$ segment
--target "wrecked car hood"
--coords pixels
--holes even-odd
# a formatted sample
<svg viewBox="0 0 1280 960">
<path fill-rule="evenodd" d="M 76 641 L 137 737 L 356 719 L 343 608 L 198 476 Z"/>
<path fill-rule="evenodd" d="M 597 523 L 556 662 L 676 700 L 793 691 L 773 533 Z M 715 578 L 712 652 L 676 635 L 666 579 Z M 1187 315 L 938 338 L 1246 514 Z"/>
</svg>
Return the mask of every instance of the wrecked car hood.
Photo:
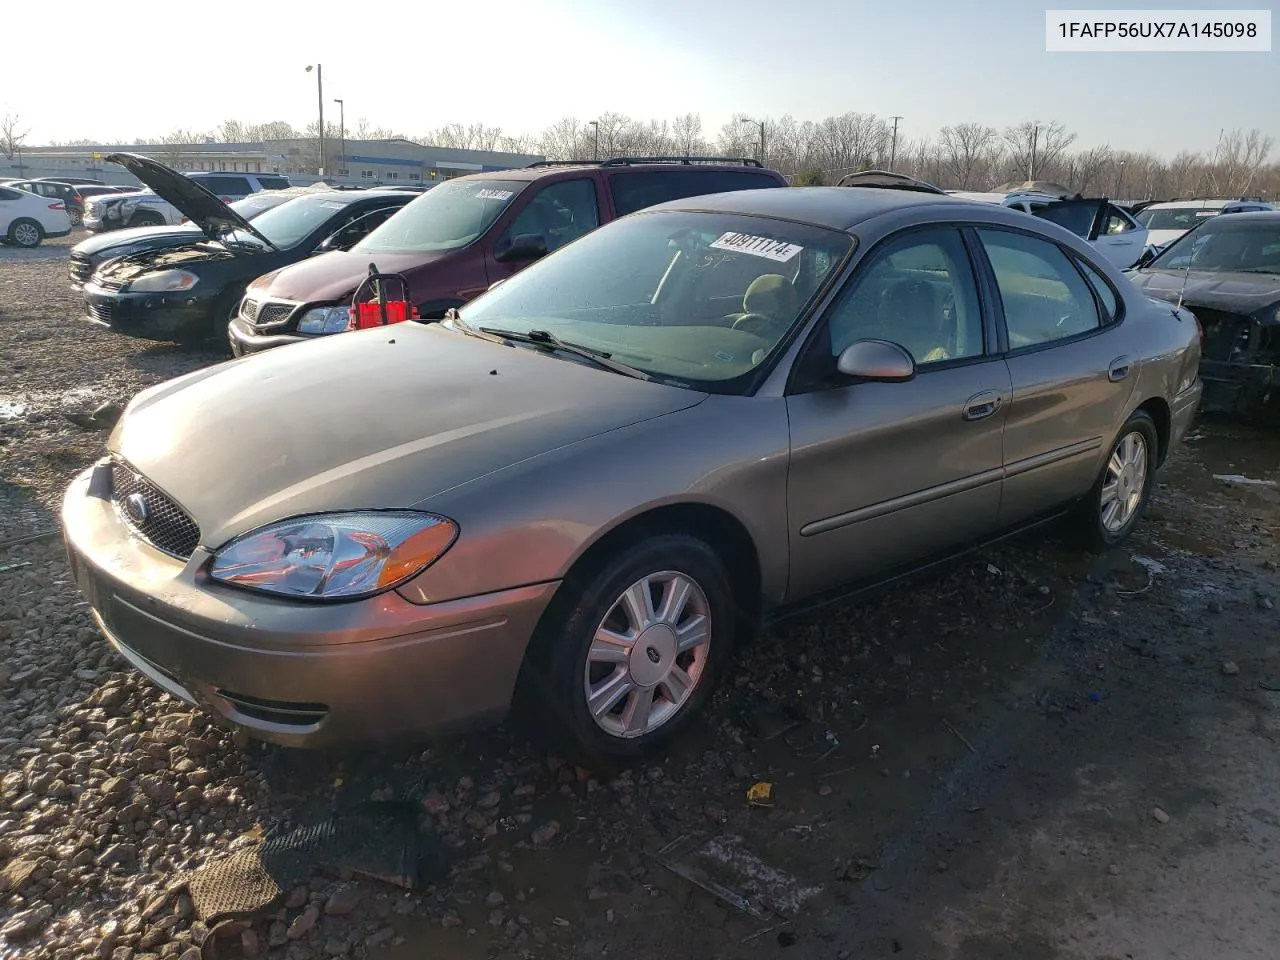
<svg viewBox="0 0 1280 960">
<path fill-rule="evenodd" d="M 235 259 L 235 255 L 222 247 L 203 243 L 193 245 L 157 250 L 149 250 L 108 260 L 99 267 L 93 278 L 94 282 L 107 282 L 118 285 L 127 283 L 141 275 L 167 269 L 176 269 L 210 261 Z"/>
<path fill-rule="evenodd" d="M 212 239 L 216 240 L 227 230 L 241 229 L 250 234 L 257 235 L 253 227 L 219 198 L 190 178 L 152 159 L 131 153 L 113 153 L 105 159 L 123 166 L 156 194 L 178 210 Z"/>
<path fill-rule="evenodd" d="M 697 405 L 707 394 L 626 377 L 528 349 L 502 345 L 435 325 L 410 322 L 297 344 L 208 368 L 148 389 L 136 396 L 114 429 L 107 446 L 184 507 L 200 527 L 202 544 L 212 549 L 267 522 L 313 512 L 430 506 L 431 497 L 510 465 L 614 429 Z"/>
<path fill-rule="evenodd" d="M 127 228 L 91 236 L 79 242 L 72 248 L 71 252 L 90 256 L 113 247 L 123 247 L 135 242 L 163 239 L 183 240 L 193 242 L 202 237 L 202 231 L 191 223 L 178 226 L 158 226 Z"/>
<path fill-rule="evenodd" d="M 1280 276 L 1275 274 L 1169 270 L 1140 270 L 1129 273 L 1128 277 L 1146 296 L 1170 302 L 1177 302 L 1180 294 L 1185 305 L 1202 307 L 1242 315 L 1253 315 L 1270 307 L 1280 305 Z"/>
</svg>

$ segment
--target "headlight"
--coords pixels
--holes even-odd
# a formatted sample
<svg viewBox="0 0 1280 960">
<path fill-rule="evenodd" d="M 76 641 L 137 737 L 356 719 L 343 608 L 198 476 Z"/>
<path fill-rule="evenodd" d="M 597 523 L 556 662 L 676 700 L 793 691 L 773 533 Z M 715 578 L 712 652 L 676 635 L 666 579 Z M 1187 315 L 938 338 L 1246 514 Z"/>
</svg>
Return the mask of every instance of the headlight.
<svg viewBox="0 0 1280 960">
<path fill-rule="evenodd" d="M 444 554 L 457 538 L 458 526 L 446 518 L 414 511 L 374 511 L 357 513 L 309 515 L 271 524 L 231 541 L 217 553 L 209 573 L 216 580 L 245 588 L 297 598 L 316 599 L 356 599 L 389 590 L 411 579 Z"/>
<path fill-rule="evenodd" d="M 136 292 L 177 292 L 189 290 L 196 285 L 198 279 L 194 274 L 181 270 L 166 270 L 145 275 L 129 283 L 128 290 Z"/>
<path fill-rule="evenodd" d="M 350 323 L 350 307 L 344 305 L 315 308 L 307 311 L 300 320 L 297 330 L 302 333 L 319 334 L 330 334 L 346 331 Z"/>
</svg>

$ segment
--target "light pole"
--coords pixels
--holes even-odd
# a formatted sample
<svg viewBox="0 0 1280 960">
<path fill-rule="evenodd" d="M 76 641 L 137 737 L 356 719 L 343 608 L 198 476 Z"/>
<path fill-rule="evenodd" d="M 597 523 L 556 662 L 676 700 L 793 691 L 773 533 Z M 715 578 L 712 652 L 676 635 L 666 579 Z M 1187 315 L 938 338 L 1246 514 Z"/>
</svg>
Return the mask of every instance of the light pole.
<svg viewBox="0 0 1280 960">
<path fill-rule="evenodd" d="M 1116 199 L 1123 199 L 1121 195 L 1124 181 L 1124 176 L 1125 160 L 1122 159 L 1118 161 L 1118 170 L 1116 190 Z"/>
<path fill-rule="evenodd" d="M 1040 125 L 1040 121 L 1034 121 L 1028 172 L 1028 181 L 1034 181 L 1035 177 L 1035 173 L 1036 155 L 1038 143 L 1038 133 Z"/>
<path fill-rule="evenodd" d="M 593 161 L 598 161 L 598 127 L 599 125 L 598 120 L 589 121 L 589 125 L 593 127 Z"/>
<path fill-rule="evenodd" d="M 765 155 L 765 147 L 766 143 L 765 136 L 765 122 L 762 120 L 755 120 L 747 117 L 743 117 L 743 122 L 754 124 L 759 127 L 760 133 L 760 146 L 759 161 L 763 166 Z"/>
<path fill-rule="evenodd" d="M 345 129 L 344 100 L 335 97 L 334 102 L 338 104 L 340 113 L 340 145 L 341 155 L 339 159 L 339 167 L 338 172 L 339 176 L 343 175 L 345 167 Z"/>
<path fill-rule="evenodd" d="M 306 65 L 306 72 L 310 72 L 314 69 L 316 73 L 319 118 L 318 123 L 318 139 L 319 157 L 318 170 L 319 176 L 324 177 L 324 124 L 323 101 L 322 72 L 322 66 L 318 63 L 314 65 Z"/>
<path fill-rule="evenodd" d="M 896 146 L 898 131 L 898 122 L 904 117 L 896 115 L 889 118 L 893 120 L 893 125 L 891 147 L 891 153 L 888 170 L 892 172 L 896 156 Z"/>
</svg>

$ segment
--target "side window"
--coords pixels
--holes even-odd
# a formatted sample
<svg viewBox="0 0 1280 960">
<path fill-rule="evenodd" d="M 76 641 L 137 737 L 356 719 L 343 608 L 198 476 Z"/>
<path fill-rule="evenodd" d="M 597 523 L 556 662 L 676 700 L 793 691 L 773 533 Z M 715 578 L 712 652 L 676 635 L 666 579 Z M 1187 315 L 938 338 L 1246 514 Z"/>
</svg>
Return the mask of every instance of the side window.
<svg viewBox="0 0 1280 960">
<path fill-rule="evenodd" d="M 1106 235 L 1115 235 L 1130 231 L 1134 228 L 1134 223 L 1121 211 L 1113 205 L 1109 205 L 1106 212 L 1106 218 L 1103 228 L 1102 233 Z"/>
<path fill-rule="evenodd" d="M 259 185 L 265 190 L 287 189 L 290 185 L 289 181 L 282 177 L 264 175 L 260 175 L 258 178 Z"/>
<path fill-rule="evenodd" d="M 507 228 L 497 245 L 499 250 L 509 245 L 518 236 L 526 234 L 539 235 L 546 238 L 548 252 L 552 251 L 596 228 L 600 222 L 594 183 L 591 179 L 573 179 L 550 184 L 538 191 Z"/>
<path fill-rule="evenodd" d="M 920 366 L 983 355 L 984 349 L 982 320 L 975 279 L 960 231 L 950 228 L 910 232 L 876 251 L 859 268 L 827 316 L 831 357 L 837 357 L 852 343 L 861 339 L 885 339 L 905 347 Z"/>
<path fill-rule="evenodd" d="M 1092 267 L 1083 261 L 1077 260 L 1077 264 L 1096 293 L 1103 308 L 1104 316 L 1103 323 L 1113 322 L 1118 317 L 1118 301 L 1116 293 L 1108 282 Z"/>
<path fill-rule="evenodd" d="M 361 240 L 376 227 L 389 218 L 391 214 L 397 211 L 400 207 L 389 207 L 358 215 L 338 230 L 333 245 L 341 249 L 348 248 Z"/>
<path fill-rule="evenodd" d="M 1048 241 L 1009 231 L 979 229 L 978 233 L 994 272 L 1004 310 L 1010 349 L 1017 350 L 1071 337 L 1098 328 L 1102 322 L 1088 283 L 1061 248 Z"/>
<path fill-rule="evenodd" d="M 2 187 L 0 187 L 0 201 L 11 201 L 20 199 L 21 195 L 19 192 Z"/>
<path fill-rule="evenodd" d="M 667 201 L 709 194 L 780 186 L 775 178 L 759 171 L 709 170 L 691 167 L 683 169 L 634 172 L 614 171 L 609 179 L 610 189 L 617 215 L 621 216 Z"/>
</svg>

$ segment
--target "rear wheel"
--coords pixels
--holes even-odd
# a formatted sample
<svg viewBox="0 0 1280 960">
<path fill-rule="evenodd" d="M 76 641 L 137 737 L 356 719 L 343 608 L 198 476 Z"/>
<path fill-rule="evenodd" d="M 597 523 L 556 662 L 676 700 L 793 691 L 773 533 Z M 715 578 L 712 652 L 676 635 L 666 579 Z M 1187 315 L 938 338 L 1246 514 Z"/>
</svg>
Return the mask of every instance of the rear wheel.
<svg viewBox="0 0 1280 960">
<path fill-rule="evenodd" d="M 1154 480 L 1154 473 L 1158 458 L 1158 438 L 1154 423 L 1147 413 L 1138 410 L 1122 427 L 1110 450 L 1099 477 L 1090 493 L 1079 507 L 1078 528 L 1087 546 L 1096 550 L 1105 550 L 1118 544 L 1130 534 L 1147 505 Z"/>
<path fill-rule="evenodd" d="M 560 739 L 585 761 L 633 759 L 674 738 L 702 710 L 727 661 L 738 622 L 731 580 L 719 555 L 703 540 L 682 534 L 662 534 L 624 548 L 590 572 L 582 582 L 567 581 L 538 628 L 522 680 L 523 690 L 553 722 Z"/>
<path fill-rule="evenodd" d="M 39 246 L 44 236 L 44 232 L 37 221 L 27 218 L 21 218 L 14 221 L 10 226 L 8 234 L 8 239 L 11 244 L 24 248 L 33 248 Z"/>
</svg>

